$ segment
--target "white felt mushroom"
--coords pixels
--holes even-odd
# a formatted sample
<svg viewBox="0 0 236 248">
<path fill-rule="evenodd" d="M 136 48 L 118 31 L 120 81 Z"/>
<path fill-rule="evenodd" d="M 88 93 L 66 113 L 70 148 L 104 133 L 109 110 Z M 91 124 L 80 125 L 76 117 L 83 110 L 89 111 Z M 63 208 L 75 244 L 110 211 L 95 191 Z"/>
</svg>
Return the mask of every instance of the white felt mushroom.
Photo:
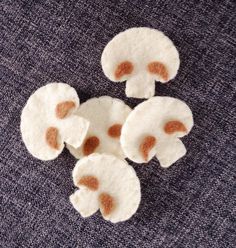
<svg viewBox="0 0 236 248">
<path fill-rule="evenodd" d="M 111 81 L 118 82 L 126 81 L 126 94 L 128 97 L 147 98 L 154 96 L 155 90 L 155 81 L 160 81 L 161 83 L 165 83 L 172 79 L 176 76 L 180 63 L 178 51 L 171 40 L 161 32 L 155 29 L 143 27 L 132 28 L 118 34 L 107 44 L 103 51 L 101 58 L 101 62 L 104 73 Z"/>
<path fill-rule="evenodd" d="M 29 152 L 35 157 L 42 160 L 50 160 L 55 158 L 62 152 L 65 142 L 74 147 L 79 147 L 82 143 L 86 135 L 89 125 L 88 121 L 74 114 L 80 105 L 79 98 L 75 90 L 75 89 L 64 83 L 51 83 L 38 89 L 31 95 L 22 111 L 21 118 L 21 130 L 22 138 Z"/>
<path fill-rule="evenodd" d="M 70 200 L 75 209 L 80 213 L 82 217 L 86 217 L 90 216 L 100 209 L 104 219 L 108 220 L 114 223 L 127 220 L 137 211 L 141 199 L 140 184 L 139 180 L 133 168 L 127 164 L 127 162 L 112 155 L 102 154 L 95 154 L 95 153 L 78 161 L 72 173 L 74 184 L 80 188 L 70 196 Z"/>
<path fill-rule="evenodd" d="M 186 154 L 185 146 L 179 138 L 188 134 L 193 126 L 193 118 L 191 110 L 183 101 L 170 97 L 154 97 L 140 104 L 131 112 L 122 128 L 121 137 L 121 145 L 126 156 L 133 161 L 139 163 L 147 163 L 153 156 L 157 157 L 162 167 L 168 167 Z"/>
<path fill-rule="evenodd" d="M 120 144 L 120 134 L 122 126 L 131 111 L 130 107 L 128 106 L 122 101 L 118 99 L 107 96 L 102 96 L 102 97 L 90 99 L 81 105 L 77 112 L 78 115 L 86 119 L 90 122 L 90 126 L 85 139 L 83 145 L 77 149 L 74 148 L 68 145 L 67 146 L 71 153 L 73 155 L 77 158 L 82 158 L 80 157 L 86 156 L 94 152 L 99 153 L 109 153 L 121 158 L 125 158 L 122 150 Z"/>
</svg>

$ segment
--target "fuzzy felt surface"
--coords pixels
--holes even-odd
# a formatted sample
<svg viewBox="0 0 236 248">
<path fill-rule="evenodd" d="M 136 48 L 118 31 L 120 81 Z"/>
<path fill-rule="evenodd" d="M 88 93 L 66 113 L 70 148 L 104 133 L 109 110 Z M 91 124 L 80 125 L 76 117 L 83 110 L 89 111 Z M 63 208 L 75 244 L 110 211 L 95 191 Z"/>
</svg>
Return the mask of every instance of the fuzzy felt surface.
<svg viewBox="0 0 236 248">
<path fill-rule="evenodd" d="M 120 144 L 120 128 L 124 123 L 131 111 L 131 108 L 119 99 L 108 96 L 104 96 L 97 98 L 92 98 L 85 102 L 86 103 L 81 104 L 77 112 L 78 116 L 79 116 L 85 119 L 90 123 L 88 131 L 86 135 L 85 140 L 81 147 L 77 148 L 67 145 L 67 147 L 73 156 L 78 159 L 93 152 L 102 153 L 109 153 L 121 158 L 125 158 L 123 151 Z"/>
<path fill-rule="evenodd" d="M 62 151 L 64 147 L 64 141 L 77 149 L 83 142 L 89 127 L 89 122 L 85 119 L 76 115 L 75 112 L 79 107 L 79 98 L 75 90 L 67 84 L 63 83 L 49 83 L 33 92 L 27 101 L 22 111 L 21 117 L 20 128 L 23 141 L 29 152 L 35 157 L 42 160 L 48 160 L 55 159 Z M 69 99 L 73 104 L 74 107 L 72 111 L 66 115 L 66 113 L 62 113 L 63 118 L 59 118 L 58 113 L 58 104 L 64 103 Z"/>
<path fill-rule="evenodd" d="M 116 35 L 106 46 L 103 51 L 101 58 L 101 63 L 104 73 L 111 81 L 118 82 L 126 81 L 126 93 L 127 97 L 142 98 L 151 98 L 155 93 L 155 80 L 164 84 L 175 77 L 179 68 L 180 63 L 179 54 L 173 42 L 162 32 L 158 30 L 145 27 L 135 27 L 126 30 Z"/>
<path fill-rule="evenodd" d="M 139 1 L 69 0 L 65 1 L 49 0 L 45 1 L 15 0 L 3 0 L 0 4 L 1 31 L 0 40 L 0 168 L 0 247 L 9 248 L 62 248 L 112 248 L 144 248 L 235 248 L 235 232 L 236 228 L 235 207 L 236 168 L 235 163 L 235 143 L 236 137 L 234 119 L 235 114 L 234 99 L 236 93 L 235 76 L 235 38 L 236 34 L 235 15 L 235 4 L 233 0 L 203 1 L 187 0 L 177 1 L 169 0 Z M 67 83 L 76 89 L 82 103 L 91 98 L 106 95 L 121 99 L 132 108 L 143 101 L 125 97 L 125 83 L 112 83 L 105 76 L 100 65 L 101 54 L 107 43 L 117 34 L 129 28 L 138 26 L 151 27 L 162 31 L 173 41 L 179 52 L 181 63 L 178 73 L 173 82 L 165 84 L 156 83 L 155 95 L 175 97 L 186 102 L 194 114 L 194 126 L 190 133 L 182 139 L 188 151 L 186 155 L 168 169 L 161 168 L 158 160 L 154 159 L 145 167 L 129 162 L 134 168 L 141 182 L 142 196 L 141 203 L 137 212 L 130 220 L 115 225 L 103 219 L 99 212 L 88 218 L 84 219 L 75 211 L 67 198 L 75 191 L 71 177 L 71 172 L 76 162 L 66 148 L 54 161 L 41 162 L 30 155 L 22 141 L 19 127 L 21 111 L 32 92 L 49 82 L 58 81 Z"/>
<path fill-rule="evenodd" d="M 178 99 L 171 97 L 163 97 L 155 96 L 137 105 L 127 118 L 127 119 L 123 126 L 121 134 L 121 145 L 125 155 L 134 162 L 141 163 L 146 163 L 150 161 L 153 156 L 161 157 L 160 164 L 163 167 L 168 167 L 175 162 L 185 154 L 186 150 L 182 142 L 177 139 L 184 136 L 189 133 L 193 126 L 193 119 L 192 112 L 186 103 Z"/>
<path fill-rule="evenodd" d="M 139 206 L 141 198 L 140 186 L 140 182 L 132 166 L 131 166 L 125 161 L 109 154 L 97 154 L 95 153 L 83 158 L 77 162 L 73 170 L 72 175 L 74 184 L 79 186 L 78 190 L 70 196 L 70 200 L 75 209 L 84 217 L 88 217 L 95 213 L 99 208 L 104 218 L 105 219 L 115 223 L 128 220 L 135 214 Z M 95 190 L 91 190 L 91 188 L 84 184 L 78 184 L 78 182 L 88 175 L 97 179 L 99 183 L 99 187 Z M 85 194 L 84 191 L 88 192 L 88 189 L 94 193 Z"/>
</svg>

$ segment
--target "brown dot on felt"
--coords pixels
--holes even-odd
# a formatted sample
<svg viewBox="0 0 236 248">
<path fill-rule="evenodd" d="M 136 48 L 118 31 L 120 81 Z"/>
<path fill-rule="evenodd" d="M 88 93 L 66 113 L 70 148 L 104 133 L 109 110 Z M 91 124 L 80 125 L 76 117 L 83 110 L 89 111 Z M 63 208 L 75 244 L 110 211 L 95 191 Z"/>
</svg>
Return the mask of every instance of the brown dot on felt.
<svg viewBox="0 0 236 248">
<path fill-rule="evenodd" d="M 147 67 L 148 71 L 153 74 L 157 74 L 160 75 L 166 82 L 168 79 L 168 72 L 166 66 L 160 62 L 156 61 L 149 63 Z"/>
<path fill-rule="evenodd" d="M 127 75 L 132 73 L 133 69 L 133 64 L 129 61 L 124 61 L 117 66 L 114 75 L 115 73 L 115 78 L 118 79 L 120 79 L 122 76 Z"/>
<path fill-rule="evenodd" d="M 187 132 L 187 129 L 183 123 L 179 121 L 175 120 L 174 121 L 170 121 L 166 123 L 164 127 L 164 131 L 168 134 L 171 134 L 175 132 Z"/>
<path fill-rule="evenodd" d="M 83 146 L 83 154 L 87 156 L 88 155 L 94 152 L 99 145 L 100 141 L 99 140 L 96 136 L 92 136 L 88 138 L 87 138 L 84 143 Z"/>
<path fill-rule="evenodd" d="M 62 119 L 66 117 L 66 116 L 72 108 L 73 108 L 77 105 L 72 101 L 63 101 L 65 102 L 58 103 L 56 107 L 56 117 L 60 119 Z"/>
<path fill-rule="evenodd" d="M 57 128 L 55 127 L 50 127 L 48 128 L 47 128 L 45 136 L 46 142 L 51 148 L 58 150 L 59 148 L 58 141 L 57 143 L 57 138 L 59 133 Z"/>
<path fill-rule="evenodd" d="M 149 160 L 148 159 L 148 157 L 149 153 L 154 146 L 155 146 L 156 142 L 156 138 L 153 136 L 146 136 L 143 140 L 139 148 L 141 154 L 145 161 Z"/>
<path fill-rule="evenodd" d="M 110 215 L 113 210 L 114 210 L 115 206 L 115 202 L 113 197 L 106 193 L 101 193 L 99 196 L 99 200 L 101 209 L 104 216 Z"/>
<path fill-rule="evenodd" d="M 121 130 L 122 126 L 121 124 L 116 124 L 112 125 L 111 127 L 109 127 L 108 131 L 108 135 L 113 138 L 119 138 L 121 134 Z"/>
<path fill-rule="evenodd" d="M 99 186 L 99 182 L 97 178 L 93 176 L 84 176 L 81 178 L 80 179 L 78 183 L 79 185 L 83 185 L 90 189 L 90 190 L 95 191 L 97 190 Z"/>
</svg>

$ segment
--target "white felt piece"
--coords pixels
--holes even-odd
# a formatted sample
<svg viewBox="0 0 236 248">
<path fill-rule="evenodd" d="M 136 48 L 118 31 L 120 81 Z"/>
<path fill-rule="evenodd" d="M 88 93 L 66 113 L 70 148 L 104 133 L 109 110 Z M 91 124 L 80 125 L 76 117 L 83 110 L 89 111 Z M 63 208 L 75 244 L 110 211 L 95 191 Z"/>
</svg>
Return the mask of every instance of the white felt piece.
<svg viewBox="0 0 236 248">
<path fill-rule="evenodd" d="M 101 63 L 104 73 L 111 81 L 118 82 L 127 81 L 127 86 L 130 88 L 126 90 L 127 96 L 142 98 L 149 98 L 154 95 L 154 91 L 150 90 L 154 82 L 157 81 L 164 83 L 172 79 L 176 76 L 180 63 L 179 54 L 173 43 L 164 33 L 154 29 L 143 27 L 132 28 L 118 34 L 107 44 L 103 51 L 101 58 Z M 155 61 L 164 64 L 168 72 L 168 80 L 164 80 L 160 75 L 152 74 L 147 70 L 147 65 L 150 63 Z M 134 67 L 132 73 L 128 75 L 125 75 L 119 79 L 115 79 L 115 71 L 118 65 L 124 61 L 128 61 L 132 63 Z M 135 86 L 134 81 L 138 81 Z M 132 83 L 128 84 L 131 79 Z M 132 84 L 133 90 L 130 89 Z M 144 85 L 140 84 L 142 81 Z"/>
<path fill-rule="evenodd" d="M 82 190 L 78 190 L 70 196 L 70 201 L 75 209 L 81 214 L 81 216 L 85 218 L 90 216 L 92 215 L 99 210 L 99 202 L 97 201 L 98 195 L 99 194 L 85 188 Z"/>
<path fill-rule="evenodd" d="M 83 142 L 85 138 L 89 128 L 89 121 L 77 115 L 72 115 L 67 118 L 63 119 L 60 121 L 58 126 L 60 129 L 61 136 L 65 143 L 69 144 L 70 145 L 75 149 L 79 147 Z"/>
<path fill-rule="evenodd" d="M 111 137 L 108 134 L 108 128 L 115 124 L 119 124 L 123 125 L 127 117 L 131 111 L 130 107 L 122 101 L 118 99 L 107 96 L 101 96 L 103 97 L 89 99 L 89 100 L 81 105 L 77 112 L 78 115 L 88 120 L 90 123 L 89 129 L 85 138 L 85 140 L 91 136 L 95 136 L 99 139 L 100 143 L 94 152 L 99 153 L 108 153 L 113 154 L 121 158 L 125 158 L 122 150 L 120 144 L 120 139 Z M 74 157 L 79 158 L 84 157 L 83 150 L 83 146 L 76 149 L 68 145 L 66 146 Z"/>
<path fill-rule="evenodd" d="M 183 101 L 170 97 L 154 97 L 140 104 L 131 112 L 122 128 L 121 137 L 121 145 L 126 156 L 133 161 L 139 163 L 147 163 L 155 154 L 160 161 L 161 166 L 168 167 L 186 153 L 186 149 L 182 143 L 178 138 L 188 134 L 193 126 L 193 118 L 191 110 Z M 145 137 L 152 136 L 156 138 L 156 144 L 149 153 L 148 159 L 146 162 L 145 160 L 140 152 L 140 145 Z M 165 133 L 164 129 L 165 123 L 175 120 L 182 122 L 185 126 L 188 132 L 177 132 L 170 134 Z"/>
<path fill-rule="evenodd" d="M 160 163 L 160 164 L 163 168 L 167 168 L 170 166 L 186 154 L 186 149 L 182 141 L 176 138 L 170 139 L 172 138 L 168 139 L 167 141 L 167 139 L 163 142 L 161 142 L 157 143 L 156 150 L 156 155 Z"/>
<path fill-rule="evenodd" d="M 75 111 L 79 106 L 80 102 L 76 91 L 68 85 L 63 83 L 51 83 L 36 90 L 29 98 L 21 114 L 21 130 L 22 138 L 29 152 L 35 157 L 42 160 L 50 160 L 56 158 L 60 154 L 63 149 L 65 140 L 69 142 L 73 145 L 79 146 L 82 142 L 89 125 L 87 121 L 74 115 Z M 66 101 L 73 101 L 76 105 L 64 119 L 58 119 L 55 112 L 57 104 Z M 60 146 L 58 150 L 50 147 L 46 142 L 46 131 L 49 127 L 53 127 L 57 128 L 59 133 L 57 141 Z M 72 131 L 79 131 L 81 134 L 73 134 Z"/>
<path fill-rule="evenodd" d="M 155 83 L 151 75 L 147 73 L 139 73 L 130 78 L 126 83 L 126 88 L 125 92 L 127 96 L 127 97 L 142 98 L 148 98 L 152 97 L 155 93 Z"/>
<path fill-rule="evenodd" d="M 114 223 L 127 220 L 136 212 L 139 205 L 141 199 L 140 184 L 139 180 L 133 168 L 127 164 L 127 162 L 112 155 L 104 154 L 95 154 L 95 153 L 87 157 L 85 157 L 78 161 L 72 173 L 74 184 L 76 185 L 83 176 L 93 176 L 97 178 L 99 182 L 99 186 L 97 191 L 93 191 L 93 195 L 95 199 L 92 199 L 88 196 L 81 193 L 79 201 L 73 201 L 74 207 L 80 212 L 87 204 L 93 204 L 93 206 L 89 206 L 89 209 L 86 213 L 86 217 L 89 212 L 93 212 L 97 208 L 97 204 L 99 204 L 99 195 L 102 193 L 106 193 L 113 197 L 115 201 L 115 207 L 113 211 L 108 215 L 103 217 L 106 219 Z M 81 185 L 79 192 L 86 190 L 88 190 L 86 187 Z M 83 207 L 78 205 L 83 204 Z"/>
</svg>

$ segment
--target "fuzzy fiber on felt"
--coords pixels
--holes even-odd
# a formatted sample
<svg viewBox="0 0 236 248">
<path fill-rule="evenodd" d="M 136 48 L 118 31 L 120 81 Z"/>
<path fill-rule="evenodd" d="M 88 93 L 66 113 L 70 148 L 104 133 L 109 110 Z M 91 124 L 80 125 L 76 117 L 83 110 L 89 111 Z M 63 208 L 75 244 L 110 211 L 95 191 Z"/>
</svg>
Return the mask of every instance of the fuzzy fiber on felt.
<svg viewBox="0 0 236 248">
<path fill-rule="evenodd" d="M 78 190 L 70 196 L 70 200 L 75 209 L 84 217 L 88 217 L 92 215 L 100 208 L 102 214 L 105 219 L 115 223 L 122 221 L 128 220 L 137 210 L 141 199 L 140 184 L 139 180 L 132 166 L 128 165 L 126 161 L 118 158 L 112 155 L 104 154 L 92 154 L 91 156 L 85 157 L 78 161 L 72 173 L 74 184 L 77 185 L 81 178 L 88 175 L 97 179 L 99 183 L 98 190 L 91 190 L 84 184 L 79 185 L 80 189 Z M 103 206 L 100 205 L 101 201 L 104 202 Z"/>
<path fill-rule="evenodd" d="M 186 151 L 185 147 L 181 141 L 178 138 L 185 136 L 189 133 L 193 125 L 193 117 L 190 108 L 183 101 L 170 97 L 154 97 L 141 103 L 137 106 L 135 108 L 128 117 L 122 129 L 121 138 L 121 144 L 124 152 L 129 159 L 138 163 L 145 163 L 151 160 L 153 156 L 157 156 L 162 167 L 168 167 L 180 158 L 185 155 Z M 166 124 L 170 123 L 170 121 L 180 122 L 184 125 L 186 129 L 174 129 L 176 132 L 167 133 L 165 129 Z M 153 142 L 150 150 L 145 142 L 145 138 L 150 136 L 156 139 Z M 147 149 L 150 154 L 145 154 Z"/>
<path fill-rule="evenodd" d="M 155 81 L 165 83 L 172 79 L 176 76 L 180 64 L 179 53 L 171 40 L 162 32 L 154 29 L 143 27 L 134 28 L 128 29 L 116 35 L 106 46 L 103 51 L 101 58 L 101 63 L 104 73 L 111 81 L 118 82 L 126 81 L 126 94 L 128 97 L 143 98 L 149 98 L 155 95 Z"/>
<path fill-rule="evenodd" d="M 127 105 L 120 99 L 114 98 L 107 96 L 102 96 L 102 97 L 90 99 L 81 105 L 77 112 L 78 115 L 88 120 L 90 123 L 89 129 L 85 138 L 85 141 L 83 145 L 77 149 L 74 148 L 68 145 L 67 147 L 73 156 L 80 158 L 93 152 L 102 153 L 109 153 L 121 158 L 125 158 L 125 157 L 120 145 L 120 137 L 116 135 L 120 133 L 118 125 L 121 126 L 123 125 L 127 117 L 131 113 L 131 108 Z M 88 144 L 90 140 L 94 142 L 89 144 Z"/>
<path fill-rule="evenodd" d="M 235 0 L 204 1 L 188 0 L 177 1 L 169 0 L 129 1 L 59 0 L 36 1 L 22 0 L 3 0 L 0 4 L 1 8 L 0 63 L 0 171 L 0 247 L 9 248 L 108 248 L 141 248 L 235 248 L 236 226 L 235 208 L 236 204 L 235 127 L 235 97 L 236 93 L 235 74 L 235 40 L 236 34 L 235 15 Z M 181 139 L 188 150 L 185 156 L 174 164 L 167 170 L 161 168 L 157 159 L 152 159 L 148 164 L 143 166 L 130 162 L 140 179 L 142 190 L 142 201 L 136 214 L 127 221 L 114 225 L 104 220 L 99 212 L 85 219 L 78 214 L 68 200 L 68 196 L 73 192 L 73 183 L 70 175 L 76 161 L 65 148 L 62 154 L 54 161 L 39 161 L 29 154 L 22 140 L 19 125 L 21 112 L 29 96 L 38 88 L 52 81 L 66 82 L 76 90 L 82 103 L 91 98 L 106 95 L 121 99 L 133 108 L 142 100 L 125 97 L 125 83 L 113 83 L 106 78 L 99 64 L 102 52 L 107 43 L 117 34 L 129 28 L 141 26 L 162 30 L 174 43 L 180 54 L 181 64 L 176 77 L 172 82 L 165 84 L 156 83 L 155 96 L 171 96 L 185 101 L 194 113 L 194 127 L 189 134 Z"/>
<path fill-rule="evenodd" d="M 21 116 L 21 122 L 20 127 L 23 140 L 29 152 L 35 157 L 41 160 L 51 160 L 56 158 L 62 151 L 64 147 L 64 141 L 74 147 L 79 147 L 82 143 L 89 127 L 89 122 L 83 118 L 75 115 L 75 110 L 80 106 L 79 98 L 75 90 L 67 84 L 61 83 L 50 83 L 38 89 L 31 95 L 23 109 Z M 66 102 L 67 101 L 73 102 L 74 109 L 73 107 L 68 115 L 63 114 L 63 118 L 58 118 L 58 104 Z"/>
</svg>

